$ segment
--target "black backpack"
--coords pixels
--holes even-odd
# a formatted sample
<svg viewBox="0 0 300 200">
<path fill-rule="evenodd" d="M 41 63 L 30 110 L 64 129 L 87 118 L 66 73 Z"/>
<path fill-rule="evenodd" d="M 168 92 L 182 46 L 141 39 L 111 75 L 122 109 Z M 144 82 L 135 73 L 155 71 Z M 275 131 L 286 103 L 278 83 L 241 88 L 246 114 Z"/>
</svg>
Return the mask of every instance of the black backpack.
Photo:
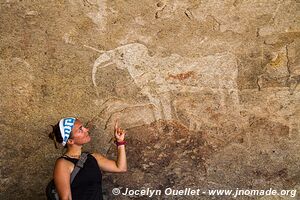
<svg viewBox="0 0 300 200">
<path fill-rule="evenodd" d="M 81 168 L 83 168 L 83 166 L 87 158 L 88 153 L 82 153 L 71 174 L 70 181 L 70 183 L 71 185 L 75 177 Z M 53 178 L 48 184 L 46 188 L 46 195 L 48 200 L 59 200 L 59 197 L 55 187 L 54 180 Z"/>
</svg>

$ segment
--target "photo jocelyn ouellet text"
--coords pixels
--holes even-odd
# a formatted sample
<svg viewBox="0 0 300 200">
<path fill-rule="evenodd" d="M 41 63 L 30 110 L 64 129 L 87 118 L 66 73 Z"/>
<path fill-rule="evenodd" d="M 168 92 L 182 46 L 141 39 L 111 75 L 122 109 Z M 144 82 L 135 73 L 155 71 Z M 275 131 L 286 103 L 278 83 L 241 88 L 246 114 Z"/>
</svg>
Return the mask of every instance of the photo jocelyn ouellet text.
<svg viewBox="0 0 300 200">
<path fill-rule="evenodd" d="M 182 189 L 169 188 L 161 189 L 153 189 L 143 187 L 139 189 L 121 188 L 113 188 L 112 193 L 113 195 L 134 196 L 145 196 L 149 197 L 166 195 L 164 196 L 198 196 L 202 195 L 217 196 L 231 196 L 235 197 L 244 196 L 285 196 L 296 197 L 297 191 L 293 189 L 289 190 L 278 190 L 270 188 L 265 190 L 255 189 L 238 189 L 240 188 L 232 189 L 209 189 L 189 188 L 189 187 Z"/>
</svg>

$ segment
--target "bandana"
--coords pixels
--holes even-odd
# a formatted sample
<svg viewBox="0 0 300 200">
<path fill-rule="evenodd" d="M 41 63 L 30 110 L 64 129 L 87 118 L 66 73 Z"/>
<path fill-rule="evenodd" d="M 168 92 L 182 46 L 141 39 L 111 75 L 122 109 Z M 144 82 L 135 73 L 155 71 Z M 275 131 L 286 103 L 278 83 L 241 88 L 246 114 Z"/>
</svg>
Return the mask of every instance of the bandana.
<svg viewBox="0 0 300 200">
<path fill-rule="evenodd" d="M 68 140 L 73 127 L 76 119 L 74 118 L 68 117 L 70 118 L 64 118 L 60 120 L 59 124 L 61 135 L 63 139 L 62 145 L 65 146 L 65 144 L 66 144 Z"/>
</svg>

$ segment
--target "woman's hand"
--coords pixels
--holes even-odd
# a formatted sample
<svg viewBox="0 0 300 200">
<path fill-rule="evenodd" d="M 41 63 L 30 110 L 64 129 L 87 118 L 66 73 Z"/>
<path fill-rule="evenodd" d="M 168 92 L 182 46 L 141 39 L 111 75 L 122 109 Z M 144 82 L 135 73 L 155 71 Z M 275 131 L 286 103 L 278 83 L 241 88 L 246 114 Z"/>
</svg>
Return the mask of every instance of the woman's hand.
<svg viewBox="0 0 300 200">
<path fill-rule="evenodd" d="M 126 132 L 122 129 L 120 128 L 118 124 L 118 119 L 115 124 L 114 131 L 116 141 L 119 142 L 124 141 Z"/>
<path fill-rule="evenodd" d="M 92 154 L 96 159 L 101 170 L 108 172 L 126 172 L 127 170 L 127 161 L 126 157 L 125 146 L 126 142 L 124 141 L 125 137 L 125 131 L 118 126 L 118 121 L 116 121 L 114 128 L 114 134 L 117 146 L 117 161 L 111 160 L 108 159 L 100 154 L 96 153 Z M 117 144 L 120 143 L 122 144 Z"/>
</svg>

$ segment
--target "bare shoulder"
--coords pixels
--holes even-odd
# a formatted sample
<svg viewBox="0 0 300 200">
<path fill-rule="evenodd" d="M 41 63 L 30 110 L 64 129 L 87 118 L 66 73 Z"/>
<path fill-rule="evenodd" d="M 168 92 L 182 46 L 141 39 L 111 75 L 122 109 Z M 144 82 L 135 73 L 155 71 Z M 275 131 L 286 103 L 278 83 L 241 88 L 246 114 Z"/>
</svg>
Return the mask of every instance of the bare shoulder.
<svg viewBox="0 0 300 200">
<path fill-rule="evenodd" d="M 56 160 L 55 167 L 55 171 L 57 170 L 62 171 L 69 172 L 71 173 L 74 167 L 74 164 L 71 162 L 63 158 L 60 158 Z"/>
<path fill-rule="evenodd" d="M 91 153 L 91 154 L 96 160 L 100 159 L 100 160 L 104 158 L 105 158 L 102 154 L 98 153 Z"/>
</svg>

